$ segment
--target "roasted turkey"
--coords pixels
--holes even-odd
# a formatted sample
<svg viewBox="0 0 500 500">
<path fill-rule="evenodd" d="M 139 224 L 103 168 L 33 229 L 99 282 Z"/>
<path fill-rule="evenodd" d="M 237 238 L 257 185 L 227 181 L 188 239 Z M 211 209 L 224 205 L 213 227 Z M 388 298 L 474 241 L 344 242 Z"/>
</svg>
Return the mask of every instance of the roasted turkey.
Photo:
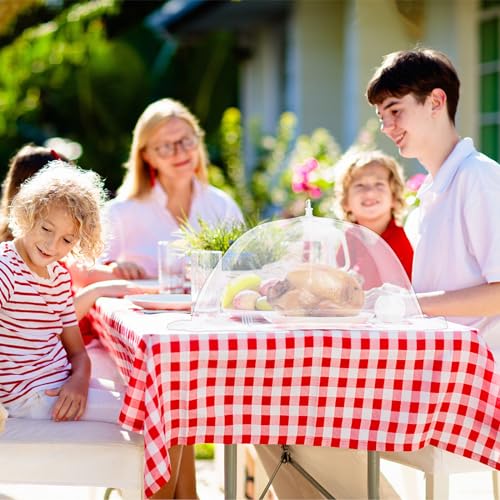
<svg viewBox="0 0 500 500">
<path fill-rule="evenodd" d="M 284 280 L 279 281 L 268 289 L 267 298 L 273 309 L 281 311 L 286 315 L 303 316 L 353 316 L 359 312 L 364 302 L 364 292 L 360 283 L 356 277 L 345 271 L 325 264 L 304 263 L 288 272 Z"/>
</svg>

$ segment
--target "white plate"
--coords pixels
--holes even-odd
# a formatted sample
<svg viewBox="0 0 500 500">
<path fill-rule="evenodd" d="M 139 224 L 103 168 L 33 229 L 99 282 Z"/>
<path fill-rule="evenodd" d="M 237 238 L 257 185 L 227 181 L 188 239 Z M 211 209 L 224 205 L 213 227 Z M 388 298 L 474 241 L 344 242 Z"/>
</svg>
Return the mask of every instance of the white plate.
<svg viewBox="0 0 500 500">
<path fill-rule="evenodd" d="M 155 289 L 159 289 L 159 281 L 156 279 L 138 279 L 136 280 L 130 280 L 132 283 L 138 287 L 141 287 Z"/>
<path fill-rule="evenodd" d="M 145 309 L 164 310 L 191 310 L 191 296 L 188 294 L 145 294 L 143 295 L 127 295 L 126 298 L 135 304 Z"/>
<path fill-rule="evenodd" d="M 264 322 L 283 327 L 292 327 L 297 329 L 308 328 L 334 329 L 338 326 L 355 325 L 369 322 L 374 316 L 371 312 L 362 312 L 355 316 L 287 316 L 278 311 L 239 310 L 229 309 L 223 311 L 232 319 L 243 321 L 244 319 L 249 323 L 255 322 L 260 323 Z"/>
</svg>

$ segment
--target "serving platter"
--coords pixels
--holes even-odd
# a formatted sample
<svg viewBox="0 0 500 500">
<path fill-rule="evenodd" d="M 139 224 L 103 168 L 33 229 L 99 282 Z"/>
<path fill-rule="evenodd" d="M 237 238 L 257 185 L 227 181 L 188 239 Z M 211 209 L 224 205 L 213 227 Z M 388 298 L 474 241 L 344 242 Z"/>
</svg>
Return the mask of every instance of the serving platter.
<svg viewBox="0 0 500 500">
<path fill-rule="evenodd" d="M 191 310 L 191 295 L 187 294 L 137 294 L 135 295 L 127 295 L 126 298 L 133 303 L 145 309 L 160 310 Z"/>
<path fill-rule="evenodd" d="M 235 309 L 223 309 L 224 313 L 231 319 L 240 321 L 248 323 L 255 322 L 271 322 L 271 317 L 279 317 L 281 316 L 278 312 L 274 311 L 247 310 Z"/>
<path fill-rule="evenodd" d="M 306 328 L 313 328 L 330 329 L 339 326 L 365 324 L 370 322 L 374 317 L 373 313 L 367 312 L 362 312 L 354 316 L 287 316 L 278 311 L 239 310 L 231 309 L 225 309 L 224 312 L 232 319 L 244 322 L 248 324 L 253 322 L 258 323 L 270 323 L 279 327 Z"/>
<path fill-rule="evenodd" d="M 372 313 L 366 312 L 362 312 L 354 316 L 287 316 L 280 314 L 271 315 L 266 319 L 270 322 L 278 326 L 301 328 L 313 328 L 332 329 L 338 326 L 355 325 L 368 323 L 374 316 Z"/>
</svg>

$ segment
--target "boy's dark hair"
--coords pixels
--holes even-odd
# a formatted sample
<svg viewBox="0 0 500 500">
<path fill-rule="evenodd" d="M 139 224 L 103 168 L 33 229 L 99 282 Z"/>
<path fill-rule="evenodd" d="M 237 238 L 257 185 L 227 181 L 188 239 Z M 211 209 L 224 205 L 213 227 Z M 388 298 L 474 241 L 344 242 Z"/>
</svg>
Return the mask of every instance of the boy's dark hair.
<svg viewBox="0 0 500 500">
<path fill-rule="evenodd" d="M 382 103 L 388 97 L 392 96 L 400 98 L 412 92 L 418 103 L 423 103 L 432 90 L 438 88 L 442 89 L 447 94 L 447 106 L 448 116 L 454 125 L 459 96 L 460 82 L 456 71 L 448 57 L 438 50 L 418 48 L 413 50 L 394 52 L 384 56 L 382 64 L 375 72 L 368 84 L 366 94 L 368 101 L 373 105 Z"/>
</svg>

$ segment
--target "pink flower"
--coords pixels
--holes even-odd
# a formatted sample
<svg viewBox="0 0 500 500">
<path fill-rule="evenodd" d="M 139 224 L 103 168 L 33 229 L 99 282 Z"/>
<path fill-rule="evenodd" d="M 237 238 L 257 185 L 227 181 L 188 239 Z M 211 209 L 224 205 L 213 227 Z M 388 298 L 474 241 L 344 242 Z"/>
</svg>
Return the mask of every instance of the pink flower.
<svg viewBox="0 0 500 500">
<path fill-rule="evenodd" d="M 312 171 L 318 168 L 319 164 L 315 158 L 309 158 L 304 163 L 297 166 L 293 169 L 292 182 L 292 190 L 296 193 L 306 193 L 313 198 L 321 198 L 321 189 L 310 182 L 309 175 Z"/>
<path fill-rule="evenodd" d="M 303 181 L 299 180 L 292 180 L 292 188 L 293 192 L 297 193 L 304 192 L 307 188 Z"/>
<path fill-rule="evenodd" d="M 316 169 L 319 165 L 318 161 L 315 158 L 311 157 L 306 160 L 303 164 L 299 165 L 296 169 L 299 173 L 307 174 Z"/>
<path fill-rule="evenodd" d="M 426 174 L 421 173 L 417 173 L 408 179 L 406 183 L 406 187 L 411 191 L 417 192 L 416 191 L 420 188 L 424 181 L 426 177 Z"/>
<path fill-rule="evenodd" d="M 315 186 L 310 186 L 308 190 L 309 194 L 312 198 L 317 199 L 321 197 L 322 193 L 319 187 Z"/>
</svg>

